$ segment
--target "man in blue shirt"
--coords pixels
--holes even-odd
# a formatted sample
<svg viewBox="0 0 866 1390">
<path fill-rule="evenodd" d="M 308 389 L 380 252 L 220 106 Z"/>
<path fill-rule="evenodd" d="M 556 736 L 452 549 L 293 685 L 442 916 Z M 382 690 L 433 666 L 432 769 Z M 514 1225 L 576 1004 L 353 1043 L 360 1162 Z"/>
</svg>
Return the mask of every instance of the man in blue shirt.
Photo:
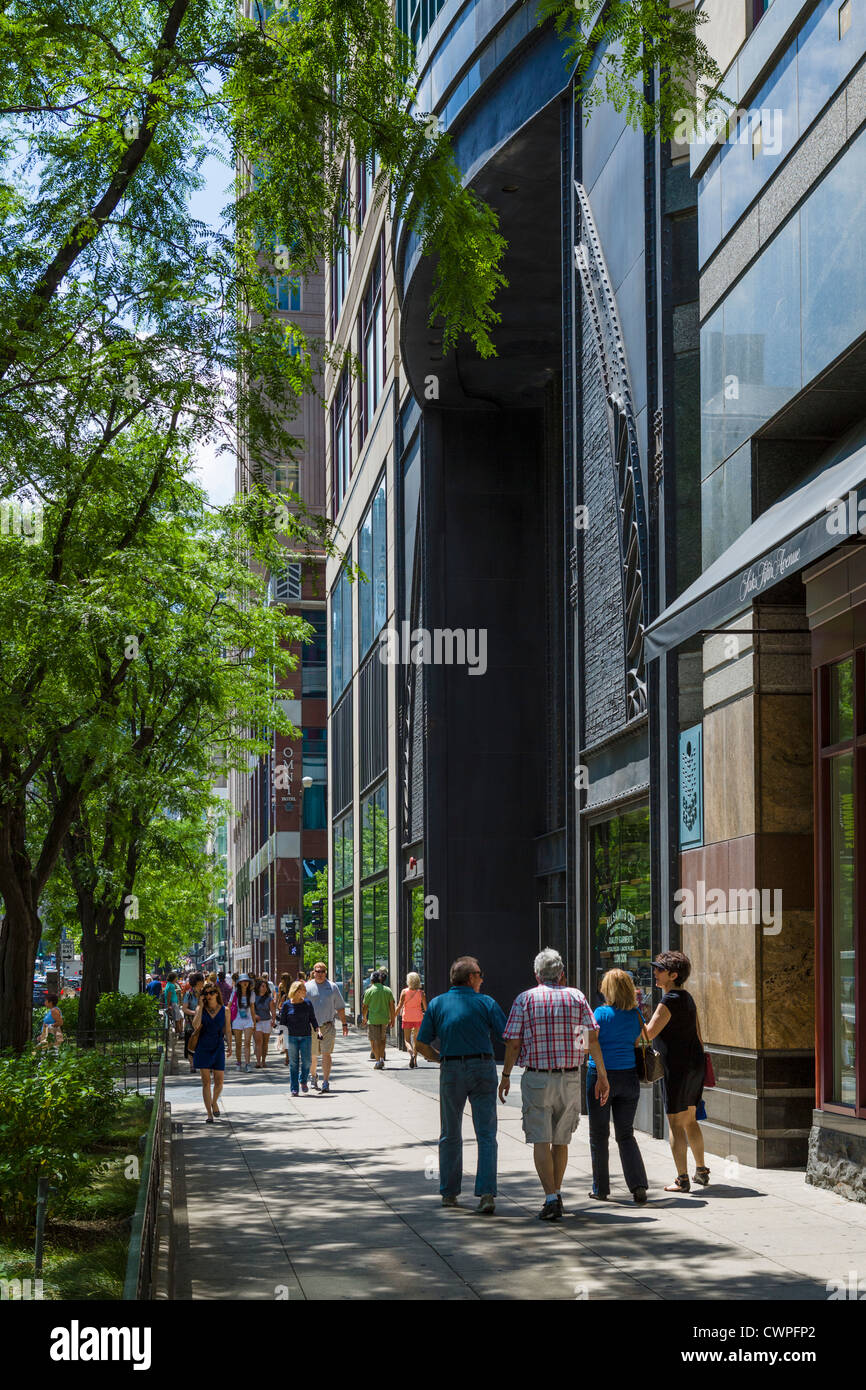
<svg viewBox="0 0 866 1390">
<path fill-rule="evenodd" d="M 477 959 L 462 956 L 450 966 L 450 991 L 431 1000 L 419 1030 L 416 1049 L 424 1058 L 442 1064 L 440 1083 L 440 1112 L 441 1130 L 439 1144 L 440 1186 L 443 1207 L 457 1207 L 462 1180 L 462 1118 L 468 1098 L 478 1147 L 478 1159 L 475 1192 L 480 1198 L 478 1212 L 490 1215 L 495 1211 L 497 1158 L 496 1117 L 497 1075 L 493 1052 L 493 1039 L 501 1039 L 506 1021 L 503 1011 L 492 997 L 480 993 L 483 976 Z M 431 1045 L 438 1036 L 440 1046 L 438 1053 Z"/>
</svg>

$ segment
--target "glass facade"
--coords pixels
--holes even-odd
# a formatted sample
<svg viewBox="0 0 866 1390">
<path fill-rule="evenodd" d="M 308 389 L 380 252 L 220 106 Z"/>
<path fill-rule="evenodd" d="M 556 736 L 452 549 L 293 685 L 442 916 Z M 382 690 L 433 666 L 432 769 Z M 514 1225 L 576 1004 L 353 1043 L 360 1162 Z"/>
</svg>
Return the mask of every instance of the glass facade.
<svg viewBox="0 0 866 1390">
<path fill-rule="evenodd" d="M 370 426 L 383 390 L 385 373 L 383 284 L 384 280 L 384 242 L 380 242 L 379 252 L 372 270 L 361 306 L 359 318 L 359 343 L 363 374 L 361 386 L 361 407 L 360 416 L 362 441 Z"/>
<path fill-rule="evenodd" d="M 331 409 L 332 453 L 334 486 L 333 493 L 333 508 L 335 518 L 339 511 L 348 489 L 351 473 L 351 433 L 350 386 L 348 369 L 344 369 L 339 380 Z"/>
<path fill-rule="evenodd" d="M 347 165 L 343 173 L 339 212 L 335 217 L 332 233 L 334 248 L 334 254 L 330 266 L 330 309 L 332 335 L 335 330 L 347 292 L 350 273 L 350 235 L 347 223 L 349 214 L 349 171 Z"/>
<path fill-rule="evenodd" d="M 589 837 L 589 914 L 591 938 L 590 980 L 593 993 L 590 1003 L 596 1006 L 604 1001 L 598 988 L 603 975 L 612 968 L 626 969 L 633 978 L 637 991 L 639 1007 L 647 1021 L 652 1013 L 652 958 L 649 808 L 641 807 L 627 811 L 591 826 Z"/>
<path fill-rule="evenodd" d="M 357 1003 L 355 990 L 354 965 L 353 896 L 351 892 L 334 900 L 334 948 L 333 979 L 340 989 L 348 1011 L 354 1015 L 357 1011 Z"/>
<path fill-rule="evenodd" d="M 362 928 L 361 933 L 361 961 L 362 977 L 366 982 L 371 971 L 389 968 L 388 884 L 386 878 L 362 888 L 361 895 Z"/>
<path fill-rule="evenodd" d="M 327 618 L 325 613 L 321 611 L 305 612 L 305 620 L 314 628 L 314 635 L 311 641 L 302 645 L 302 693 L 304 697 L 325 698 L 327 693 Z"/>
<path fill-rule="evenodd" d="M 387 785 L 383 782 L 361 801 L 361 877 L 365 878 L 378 873 L 387 871 L 388 863 L 388 836 Z"/>
<path fill-rule="evenodd" d="M 331 620 L 332 700 L 335 704 L 352 677 L 352 588 L 344 566 L 334 588 L 331 601 Z"/>
<path fill-rule="evenodd" d="M 860 229 L 866 216 L 866 134 L 862 132 L 710 316 L 701 331 L 702 474 L 705 478 L 861 335 L 866 334 L 866 267 Z"/>
<path fill-rule="evenodd" d="M 383 477 L 361 525 L 359 547 L 359 567 L 366 577 L 367 582 L 361 581 L 359 589 L 359 624 L 360 654 L 362 658 L 385 625 L 387 609 L 387 547 L 385 482 Z"/>
<path fill-rule="evenodd" d="M 866 51 L 866 19 L 856 6 L 850 6 L 850 23 L 840 25 L 839 0 L 820 0 L 749 106 L 750 115 L 735 127 L 703 176 L 699 189 L 701 229 L 700 260 L 706 261 L 826 105 Z M 759 123 L 761 127 L 756 147 L 754 137 Z"/>
<path fill-rule="evenodd" d="M 304 790 L 303 807 L 303 829 L 318 830 L 327 829 L 327 728 L 303 729 L 302 763 L 304 776 L 310 775 L 313 779 L 313 785 Z"/>
<path fill-rule="evenodd" d="M 351 811 L 333 824 L 333 884 L 335 892 L 351 886 L 353 879 L 353 814 Z"/>
<path fill-rule="evenodd" d="M 270 292 L 273 303 L 277 310 L 284 312 L 293 312 L 300 311 L 302 307 L 301 284 L 299 277 L 279 276 L 273 278 Z"/>
</svg>

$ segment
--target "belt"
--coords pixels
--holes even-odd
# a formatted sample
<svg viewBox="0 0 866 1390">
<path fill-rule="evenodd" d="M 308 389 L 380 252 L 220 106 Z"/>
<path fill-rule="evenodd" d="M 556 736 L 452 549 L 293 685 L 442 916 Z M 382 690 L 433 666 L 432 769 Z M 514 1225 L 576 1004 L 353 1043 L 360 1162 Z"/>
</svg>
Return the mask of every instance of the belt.
<svg viewBox="0 0 866 1390">
<path fill-rule="evenodd" d="M 527 1071 L 549 1074 L 552 1073 L 563 1073 L 577 1071 L 581 1070 L 579 1066 L 555 1068 L 537 1068 L 528 1066 L 523 1069 Z"/>
<path fill-rule="evenodd" d="M 480 1059 L 493 1059 L 493 1054 L 489 1053 L 477 1054 L 471 1054 L 457 1055 L 441 1056 L 439 1061 L 444 1062 L 454 1060 L 460 1060 L 462 1061 Z"/>
</svg>

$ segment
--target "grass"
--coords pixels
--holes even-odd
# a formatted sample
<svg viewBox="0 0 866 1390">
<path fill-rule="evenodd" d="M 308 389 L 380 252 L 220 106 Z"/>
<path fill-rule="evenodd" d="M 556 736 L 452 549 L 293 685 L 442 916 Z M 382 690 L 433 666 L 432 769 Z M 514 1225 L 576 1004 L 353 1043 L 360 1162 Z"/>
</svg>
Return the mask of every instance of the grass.
<svg viewBox="0 0 866 1390">
<path fill-rule="evenodd" d="M 89 1148 L 87 1173 L 68 1194 L 49 1196 L 43 1271 L 43 1298 L 57 1300 L 114 1300 L 122 1298 L 130 1227 L 137 1199 L 144 1148 L 142 1137 L 146 1134 L 151 1108 L 146 1098 L 132 1093 L 124 1098 L 120 1111 L 106 1131 Z M 0 1233 L 0 1278 L 33 1278 L 33 1235 L 23 1238 Z"/>
</svg>

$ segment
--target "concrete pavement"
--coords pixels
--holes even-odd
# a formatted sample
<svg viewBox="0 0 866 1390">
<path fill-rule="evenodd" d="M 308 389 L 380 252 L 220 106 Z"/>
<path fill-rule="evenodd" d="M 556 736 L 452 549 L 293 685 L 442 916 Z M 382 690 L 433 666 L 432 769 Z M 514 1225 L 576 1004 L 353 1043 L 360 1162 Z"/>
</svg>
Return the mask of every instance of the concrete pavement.
<svg viewBox="0 0 866 1390">
<path fill-rule="evenodd" d="M 181 1124 L 175 1142 L 176 1297 L 183 1299 L 379 1299 L 828 1300 L 828 1281 L 866 1277 L 866 1207 L 806 1185 L 802 1172 L 754 1170 L 710 1155 L 711 1187 L 684 1195 L 662 1193 L 673 1172 L 668 1145 L 638 1135 L 651 1184 L 647 1206 L 636 1207 L 622 1180 L 615 1144 L 611 1144 L 612 1197 L 604 1204 L 587 1199 L 591 1173 L 585 1116 L 573 1141 L 563 1191 L 565 1220 L 548 1224 L 535 1219 L 543 1196 L 521 1131 L 518 1072 L 506 1107 L 499 1107 L 499 1192 L 495 1217 L 475 1215 L 475 1147 L 468 1110 L 464 1125 L 464 1187 L 459 1210 L 442 1209 L 438 1189 L 438 1068 L 423 1062 L 409 1072 L 406 1056 L 389 1047 L 386 1071 L 374 1072 L 365 1040 L 338 1038 L 330 1093 L 291 1098 L 281 1055 L 272 1050 L 266 1072 L 239 1073 L 230 1064 L 218 1123 L 205 1125 L 199 1078 L 180 1075 L 166 1080 L 173 1121 Z"/>
</svg>

